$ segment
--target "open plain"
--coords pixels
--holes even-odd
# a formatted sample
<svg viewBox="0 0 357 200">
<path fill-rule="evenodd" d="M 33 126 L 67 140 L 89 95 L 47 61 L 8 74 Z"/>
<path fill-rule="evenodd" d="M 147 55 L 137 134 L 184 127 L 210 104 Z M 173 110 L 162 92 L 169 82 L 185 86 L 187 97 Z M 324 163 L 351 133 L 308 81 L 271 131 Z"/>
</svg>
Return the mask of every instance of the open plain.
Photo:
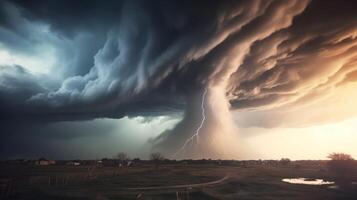
<svg viewBox="0 0 357 200">
<path fill-rule="evenodd" d="M 215 162 L 201 164 L 197 163 L 185 163 L 163 164 L 158 167 L 150 163 L 138 164 L 128 167 L 78 166 L 42 166 L 11 164 L 1 164 L 0 174 L 1 178 L 2 199 L 54 199 L 58 200 L 111 199 L 211 199 L 292 199 L 357 199 L 357 185 L 351 182 L 347 183 L 335 182 L 335 176 L 331 175 L 319 161 L 301 162 L 293 162 L 287 165 L 280 165 L 254 164 L 230 161 L 225 163 Z M 321 179 L 336 183 L 332 185 L 312 185 L 294 184 L 283 182 L 283 178 L 300 178 Z M 357 180 L 357 174 L 351 174 L 349 178 Z"/>
</svg>

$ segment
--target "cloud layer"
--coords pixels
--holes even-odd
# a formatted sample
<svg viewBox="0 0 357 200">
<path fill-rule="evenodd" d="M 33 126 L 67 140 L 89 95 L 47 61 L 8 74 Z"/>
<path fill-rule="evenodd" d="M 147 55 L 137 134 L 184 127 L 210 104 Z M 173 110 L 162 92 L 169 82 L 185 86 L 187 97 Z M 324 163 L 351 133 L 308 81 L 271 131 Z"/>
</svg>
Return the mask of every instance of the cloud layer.
<svg viewBox="0 0 357 200">
<path fill-rule="evenodd" d="M 154 116 L 186 111 L 183 121 L 171 132 L 179 132 L 182 136 L 178 143 L 182 143 L 186 135 L 190 135 L 192 127 L 199 119 L 198 110 L 191 105 L 196 105 L 204 88 L 220 88 L 223 95 L 221 101 L 228 100 L 228 107 L 233 110 L 258 112 L 263 113 L 268 110 L 285 107 L 295 107 L 317 101 L 344 85 L 357 80 L 357 24 L 356 3 L 352 1 L 277 1 L 273 0 L 263 1 L 89 1 L 82 2 L 62 1 L 44 1 L 40 0 L 26 1 L 0 1 L 0 124 L 16 121 L 27 123 L 52 122 L 104 118 L 121 118 L 125 116 Z M 265 126 L 267 124 L 254 122 L 254 126 Z"/>
<path fill-rule="evenodd" d="M 54 49 L 54 66 L 47 67 L 48 73 L 39 75 L 29 72 L 26 63 L 3 63 L 1 69 L 1 81 L 2 119 L 6 115 L 52 116 L 62 118 L 75 114 L 81 117 L 121 117 L 128 114 L 138 114 L 169 109 L 182 109 L 188 96 L 211 84 L 215 84 L 229 75 L 227 93 L 233 109 L 238 109 L 276 106 L 303 101 L 317 97 L 326 90 L 355 79 L 356 55 L 356 16 L 353 3 L 349 1 L 343 3 L 318 1 L 310 3 L 306 1 L 280 1 L 224 2 L 209 2 L 203 7 L 200 2 L 109 2 L 101 3 L 93 1 L 74 5 L 63 2 L 22 1 L 8 2 L 1 2 L 2 18 L 0 33 L 2 52 L 10 54 L 14 57 L 36 57 L 47 60 L 46 49 Z"/>
</svg>

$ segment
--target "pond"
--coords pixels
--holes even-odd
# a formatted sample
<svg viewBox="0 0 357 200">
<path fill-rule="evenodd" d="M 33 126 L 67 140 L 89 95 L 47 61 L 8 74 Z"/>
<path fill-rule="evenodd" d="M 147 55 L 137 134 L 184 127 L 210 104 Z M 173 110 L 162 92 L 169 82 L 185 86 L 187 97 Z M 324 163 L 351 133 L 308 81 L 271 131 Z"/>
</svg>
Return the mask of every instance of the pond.
<svg viewBox="0 0 357 200">
<path fill-rule="evenodd" d="M 331 185 L 335 183 L 333 182 L 326 181 L 322 179 L 303 178 L 286 178 L 281 180 L 284 182 L 285 182 L 293 184 L 297 184 L 312 185 Z"/>
</svg>

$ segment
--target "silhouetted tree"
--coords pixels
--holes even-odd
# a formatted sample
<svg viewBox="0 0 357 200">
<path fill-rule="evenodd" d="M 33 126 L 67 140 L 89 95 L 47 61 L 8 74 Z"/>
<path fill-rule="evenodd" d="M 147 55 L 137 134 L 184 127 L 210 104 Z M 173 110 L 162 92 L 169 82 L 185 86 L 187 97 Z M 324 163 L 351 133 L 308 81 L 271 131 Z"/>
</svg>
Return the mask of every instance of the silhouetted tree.
<svg viewBox="0 0 357 200">
<path fill-rule="evenodd" d="M 342 153 L 334 153 L 336 152 L 329 154 L 328 157 L 329 159 L 337 161 L 336 160 L 342 161 L 345 160 L 343 161 L 350 160 L 354 160 L 352 156 L 348 154 Z"/>
<path fill-rule="evenodd" d="M 288 158 L 281 158 L 279 162 L 280 162 L 281 165 L 286 165 L 290 164 L 291 160 Z"/>
<path fill-rule="evenodd" d="M 118 153 L 116 157 L 119 161 L 122 165 L 123 164 L 126 163 L 129 159 L 129 158 L 126 153 L 122 152 L 119 152 L 121 153 Z"/>
<path fill-rule="evenodd" d="M 160 165 L 163 161 L 165 158 L 161 153 L 157 152 L 156 153 L 152 153 L 150 156 L 150 160 L 155 164 L 155 168 L 158 169 Z"/>
<path fill-rule="evenodd" d="M 328 170 L 333 173 L 336 177 L 337 178 L 341 180 L 345 180 L 348 179 L 349 175 L 355 172 L 356 170 L 356 163 L 351 155 L 343 153 L 332 153 L 327 157 L 331 159 L 327 164 Z"/>
</svg>

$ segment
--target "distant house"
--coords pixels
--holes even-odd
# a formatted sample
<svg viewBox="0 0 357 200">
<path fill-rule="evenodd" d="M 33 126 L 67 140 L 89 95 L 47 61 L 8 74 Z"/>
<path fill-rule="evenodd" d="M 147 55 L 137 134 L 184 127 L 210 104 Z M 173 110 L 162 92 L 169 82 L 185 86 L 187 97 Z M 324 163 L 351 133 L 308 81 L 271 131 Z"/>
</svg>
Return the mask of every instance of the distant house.
<svg viewBox="0 0 357 200">
<path fill-rule="evenodd" d="M 71 162 L 67 162 L 66 165 L 76 166 L 80 166 L 80 162 L 76 161 L 69 161 Z"/>
<path fill-rule="evenodd" d="M 36 165 L 45 166 L 57 164 L 56 163 L 54 160 L 50 160 L 43 158 L 41 158 L 36 161 L 35 162 Z"/>
</svg>

